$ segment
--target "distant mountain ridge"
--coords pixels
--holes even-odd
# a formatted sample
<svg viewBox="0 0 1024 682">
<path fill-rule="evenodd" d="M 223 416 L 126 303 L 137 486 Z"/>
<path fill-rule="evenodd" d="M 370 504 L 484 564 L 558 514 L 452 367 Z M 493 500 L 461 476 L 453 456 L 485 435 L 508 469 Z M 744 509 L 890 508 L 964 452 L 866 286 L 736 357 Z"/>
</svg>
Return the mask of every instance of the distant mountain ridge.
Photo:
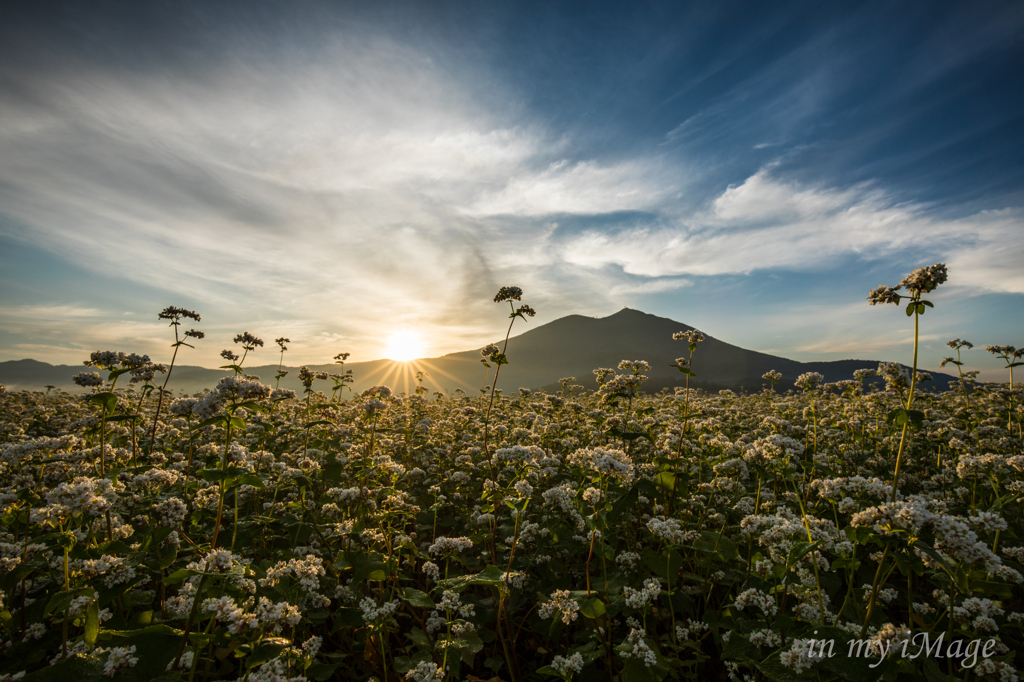
<svg viewBox="0 0 1024 682">
<path fill-rule="evenodd" d="M 559 388 L 559 379 L 573 377 L 589 390 L 597 387 L 592 370 L 603 367 L 615 368 L 621 360 L 645 360 L 651 365 L 645 389 L 652 391 L 682 385 L 686 379 L 671 365 L 676 358 L 689 356 L 686 342 L 672 340 L 672 333 L 694 329 L 683 323 L 627 308 L 602 319 L 572 314 L 526 331 L 509 339 L 507 353 L 510 364 L 502 367 L 497 387 L 506 393 L 522 388 L 553 390 Z M 765 383 L 761 376 L 772 369 L 784 375 L 779 389 L 789 388 L 802 372 L 820 372 L 828 382 L 852 378 L 855 369 L 878 367 L 878 360 L 848 360 L 805 363 L 737 347 L 706 334 L 706 340 L 699 344 L 693 360 L 691 386 L 716 390 L 721 388 L 759 390 Z M 480 348 L 406 363 L 383 360 L 346 363 L 345 368 L 353 370 L 356 392 L 381 383 L 401 392 L 410 392 L 416 387 L 415 374 L 418 370 L 429 373 L 423 385 L 430 390 L 477 392 L 493 378 L 493 368 L 488 371 L 480 362 Z M 67 391 L 84 391 L 73 384 L 72 376 L 87 369 L 82 366 L 54 365 L 33 360 L 0 362 L 0 382 L 10 390 L 42 390 L 48 384 Z M 226 370 L 179 365 L 174 368 L 168 389 L 190 393 L 215 386 Z M 245 367 L 247 374 L 259 375 L 264 382 L 273 384 L 277 364 Z M 281 382 L 281 387 L 301 391 L 297 367 L 284 367 L 290 372 Z M 934 375 L 933 388 L 945 388 L 945 382 L 956 378 L 948 375 Z M 314 371 L 339 372 L 337 364 L 310 365 Z M 316 381 L 314 389 L 329 391 L 332 381 Z"/>
</svg>

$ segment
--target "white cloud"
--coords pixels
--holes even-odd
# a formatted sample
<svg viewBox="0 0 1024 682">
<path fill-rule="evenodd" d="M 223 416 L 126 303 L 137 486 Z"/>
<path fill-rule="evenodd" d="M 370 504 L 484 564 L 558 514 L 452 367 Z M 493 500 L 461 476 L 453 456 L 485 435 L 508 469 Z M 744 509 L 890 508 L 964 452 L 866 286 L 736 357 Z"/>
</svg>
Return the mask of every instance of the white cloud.
<svg viewBox="0 0 1024 682">
<path fill-rule="evenodd" d="M 956 223 L 961 229 L 960 233 L 967 243 L 949 255 L 947 264 L 956 277 L 957 284 L 985 291 L 1009 293 L 1024 293 L 1024 211 L 1017 209 L 1006 209 L 999 211 L 986 211 Z"/>
<path fill-rule="evenodd" d="M 559 245 L 565 261 L 592 268 L 615 264 L 629 274 L 652 277 L 732 274 L 772 268 L 824 270 L 841 258 L 855 255 L 870 259 L 888 257 L 903 250 L 950 263 L 952 284 L 993 291 L 1024 293 L 1024 211 L 1017 209 L 980 213 L 961 219 L 945 220 L 927 215 L 924 206 L 896 203 L 882 191 L 866 186 L 843 189 L 801 186 L 776 179 L 765 168 L 739 185 L 728 188 L 704 211 L 666 226 L 633 228 L 614 232 L 589 231 L 566 239 Z"/>
<path fill-rule="evenodd" d="M 609 291 L 610 295 L 617 296 L 632 294 L 642 294 L 659 293 L 676 290 L 692 286 L 692 281 L 687 279 L 673 278 L 665 278 L 663 279 L 655 279 L 647 281 L 639 281 L 627 282 L 613 286 Z"/>
<path fill-rule="evenodd" d="M 678 187 L 663 181 L 668 169 L 659 161 L 652 159 L 629 160 L 604 166 L 593 161 L 568 162 L 562 158 L 540 171 L 516 175 L 500 191 L 486 193 L 466 211 L 472 215 L 510 214 L 532 216 L 566 213 L 595 214 L 648 209 L 661 205 L 667 197 L 678 191 Z"/>
</svg>

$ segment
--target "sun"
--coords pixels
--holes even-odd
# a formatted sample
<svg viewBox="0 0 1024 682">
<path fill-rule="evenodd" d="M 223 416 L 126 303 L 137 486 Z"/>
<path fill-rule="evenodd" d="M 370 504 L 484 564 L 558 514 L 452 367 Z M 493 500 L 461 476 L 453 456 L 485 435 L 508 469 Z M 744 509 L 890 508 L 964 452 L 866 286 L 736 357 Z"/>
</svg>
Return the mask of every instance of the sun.
<svg viewBox="0 0 1024 682">
<path fill-rule="evenodd" d="M 417 332 L 409 330 L 402 330 L 391 334 L 388 338 L 384 353 L 385 357 L 392 360 L 403 362 L 417 359 L 423 356 L 425 347 L 422 339 Z"/>
</svg>

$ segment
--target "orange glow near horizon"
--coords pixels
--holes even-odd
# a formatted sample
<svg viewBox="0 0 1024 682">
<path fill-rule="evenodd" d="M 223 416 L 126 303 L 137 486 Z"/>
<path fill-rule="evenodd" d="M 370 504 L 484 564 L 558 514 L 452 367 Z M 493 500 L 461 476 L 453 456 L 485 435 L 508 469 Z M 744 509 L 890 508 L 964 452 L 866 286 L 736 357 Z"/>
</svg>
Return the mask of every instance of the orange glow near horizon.
<svg viewBox="0 0 1024 682">
<path fill-rule="evenodd" d="M 416 372 L 424 372 L 422 384 L 430 394 L 436 391 L 444 391 L 434 377 L 445 377 L 458 383 L 459 378 L 454 376 L 428 361 L 417 359 L 403 362 L 395 361 L 385 365 L 361 379 L 372 385 L 387 385 L 397 393 L 404 393 L 411 396 L 419 384 L 416 379 Z"/>
</svg>

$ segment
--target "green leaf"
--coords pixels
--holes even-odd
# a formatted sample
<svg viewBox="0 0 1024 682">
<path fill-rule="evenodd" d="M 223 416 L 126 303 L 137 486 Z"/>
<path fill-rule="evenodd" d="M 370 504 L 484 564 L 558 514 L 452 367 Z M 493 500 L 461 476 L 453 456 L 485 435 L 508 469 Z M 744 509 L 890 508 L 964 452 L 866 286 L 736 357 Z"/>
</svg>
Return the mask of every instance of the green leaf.
<svg viewBox="0 0 1024 682">
<path fill-rule="evenodd" d="M 431 647 L 430 640 L 421 628 L 412 628 L 406 636 L 415 644 L 422 647 L 429 648 Z"/>
<path fill-rule="evenodd" d="M 228 419 L 227 415 L 216 415 L 218 416 L 211 417 L 196 424 L 194 428 L 202 428 L 215 425 L 226 425 Z"/>
<path fill-rule="evenodd" d="M 503 584 L 502 577 L 505 575 L 503 569 L 489 564 L 485 569 L 469 580 L 468 584 L 499 586 Z"/>
<path fill-rule="evenodd" d="M 171 543 L 158 549 L 158 563 L 161 569 L 168 568 L 175 560 L 177 556 L 177 547 Z"/>
<path fill-rule="evenodd" d="M 1005 583 L 1001 583 L 992 581 L 976 580 L 971 580 L 971 586 L 972 590 L 979 590 L 987 596 L 994 597 L 1003 600 L 1011 600 L 1013 597 L 1011 587 Z"/>
<path fill-rule="evenodd" d="M 695 543 L 695 547 L 699 549 L 705 548 L 709 553 L 715 553 L 718 560 L 725 562 L 731 561 L 739 556 L 737 547 L 735 542 L 724 534 L 716 531 L 705 530 L 701 532 L 702 538 Z"/>
<path fill-rule="evenodd" d="M 262 479 L 257 474 L 251 473 L 232 478 L 231 481 L 232 486 L 248 485 L 255 488 L 262 489 L 266 487 Z"/>
<path fill-rule="evenodd" d="M 932 558 L 952 577 L 952 572 L 947 559 L 942 556 L 937 550 L 920 541 L 916 541 L 914 546 L 930 556 Z"/>
<path fill-rule="evenodd" d="M 179 678 L 179 672 L 167 673 L 167 666 L 175 658 L 178 643 L 181 639 L 181 633 L 165 625 L 155 625 L 138 629 L 118 631 L 105 629 L 101 634 L 104 647 L 118 647 L 135 646 L 138 662 L 134 667 L 118 671 L 115 679 L 121 682 L 173 682 Z M 101 659 L 95 656 L 75 656 L 27 675 L 24 680 L 28 682 L 66 682 L 71 679 L 81 682 L 100 682 L 112 678 L 103 676 Z"/>
<path fill-rule="evenodd" d="M 286 644 L 274 642 L 260 642 L 254 646 L 252 653 L 246 659 L 246 663 L 247 667 L 253 667 L 260 665 L 277 657 L 287 646 Z"/>
<path fill-rule="evenodd" d="M 612 523 L 616 522 L 626 511 L 636 504 L 639 496 L 639 492 L 637 488 L 633 486 L 626 494 L 622 495 L 617 499 L 608 515 L 608 521 Z"/>
<path fill-rule="evenodd" d="M 658 553 L 650 549 L 645 549 L 642 553 L 644 564 L 658 575 L 668 581 L 669 581 L 677 575 L 683 564 L 683 558 L 677 551 L 671 550 L 666 552 Z"/>
<path fill-rule="evenodd" d="M 332 627 L 332 634 L 345 627 L 358 627 L 363 625 L 362 611 L 357 608 L 345 607 L 339 609 L 335 612 Z"/>
<path fill-rule="evenodd" d="M 110 554 L 127 554 L 129 550 L 128 546 L 121 540 L 114 540 L 109 542 L 100 543 L 98 547 L 103 553 Z"/>
<path fill-rule="evenodd" d="M 87 401 L 97 403 L 102 409 L 104 414 L 108 415 L 113 413 L 117 403 L 117 396 L 111 392 L 104 392 L 90 395 Z"/>
<path fill-rule="evenodd" d="M 669 367 L 673 367 L 677 369 L 681 374 L 691 377 L 696 377 L 696 375 L 693 371 L 688 368 L 683 367 L 677 364 L 670 364 Z"/>
<path fill-rule="evenodd" d="M 911 423 L 915 429 L 921 429 L 923 426 L 924 412 L 917 410 L 910 410 L 906 412 L 906 413 Z"/>
<path fill-rule="evenodd" d="M 676 474 L 669 471 L 660 471 L 656 478 L 655 482 L 664 489 L 671 492 L 675 486 L 676 482 Z"/>
<path fill-rule="evenodd" d="M 357 555 L 352 557 L 353 570 L 352 577 L 353 582 L 358 583 L 364 580 L 382 580 L 386 579 L 385 569 L 387 568 L 383 555 L 374 552 Z"/>
<path fill-rule="evenodd" d="M 162 583 L 169 586 L 179 583 L 192 576 L 201 574 L 201 572 L 194 570 L 182 568 L 163 578 Z"/>
<path fill-rule="evenodd" d="M 254 401 L 250 400 L 233 405 L 233 409 L 241 408 L 243 407 L 254 411 L 263 412 L 269 412 L 268 408 Z"/>
<path fill-rule="evenodd" d="M 832 562 L 832 569 L 847 569 L 856 570 L 862 564 L 859 560 L 848 558 L 840 558 L 842 559 L 837 559 Z"/>
<path fill-rule="evenodd" d="M 205 469 L 197 471 L 196 475 L 204 480 L 211 482 L 218 482 L 229 477 L 230 473 L 219 468 L 214 469 Z"/>
<path fill-rule="evenodd" d="M 598 597 L 591 597 L 584 602 L 580 608 L 580 612 L 586 617 L 592 619 L 596 619 L 605 614 L 606 610 L 605 604 Z"/>
<path fill-rule="evenodd" d="M 133 590 L 128 592 L 123 595 L 122 599 L 125 607 L 130 608 L 138 606 L 147 606 L 151 604 L 155 598 L 153 593 L 142 592 Z"/>
<path fill-rule="evenodd" d="M 812 551 L 813 551 L 820 545 L 820 541 L 810 542 L 802 541 L 794 543 L 790 551 L 787 563 L 787 566 L 793 566 L 798 561 Z"/>
<path fill-rule="evenodd" d="M 906 315 L 909 317 L 915 313 L 917 306 L 916 302 L 911 301 L 906 308 Z"/>
<path fill-rule="evenodd" d="M 337 483 L 341 481 L 345 471 L 344 465 L 338 461 L 335 454 L 331 453 L 327 459 L 323 469 L 323 480 L 326 482 Z"/>
<path fill-rule="evenodd" d="M 652 668 L 648 667 L 641 660 L 634 658 L 626 659 L 625 665 L 620 675 L 621 682 L 656 682 L 660 678 L 655 672 L 660 666 Z"/>
<path fill-rule="evenodd" d="M 80 596 L 87 596 L 92 597 L 94 593 L 93 587 L 84 587 L 67 592 L 61 591 L 52 595 L 44 610 L 44 617 L 48 617 L 55 613 L 59 614 L 66 610 L 74 598 Z"/>
<path fill-rule="evenodd" d="M 327 663 L 314 662 L 305 672 L 305 676 L 318 682 L 322 682 L 329 679 L 333 676 L 334 672 L 342 663 L 329 664 Z"/>
<path fill-rule="evenodd" d="M 99 632 L 100 623 L 99 618 L 99 609 L 97 601 L 93 600 L 87 609 L 86 614 L 86 618 L 84 626 L 84 640 L 88 646 L 92 647 L 96 643 Z"/>
<path fill-rule="evenodd" d="M 895 408 L 888 413 L 886 418 L 887 422 L 896 426 L 903 426 L 908 420 L 908 414 L 906 409 L 902 408 Z"/>
<path fill-rule="evenodd" d="M 418 608 L 431 609 L 437 608 L 432 599 L 424 592 L 416 589 L 407 587 L 403 593 L 403 599 L 413 606 Z"/>
<path fill-rule="evenodd" d="M 912 563 L 909 556 L 901 552 L 897 552 L 894 557 L 896 565 L 900 572 L 904 575 L 908 575 L 912 570 Z"/>
</svg>

